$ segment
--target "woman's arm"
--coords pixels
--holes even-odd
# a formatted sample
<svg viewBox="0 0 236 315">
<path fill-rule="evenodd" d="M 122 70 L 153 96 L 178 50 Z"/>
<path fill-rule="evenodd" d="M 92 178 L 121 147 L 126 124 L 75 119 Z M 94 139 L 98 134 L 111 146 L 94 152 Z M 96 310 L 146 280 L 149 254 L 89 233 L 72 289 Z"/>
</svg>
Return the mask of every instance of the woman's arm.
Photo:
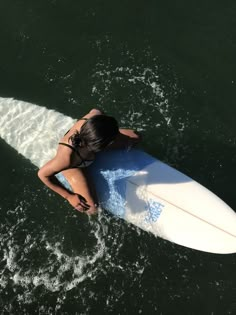
<svg viewBox="0 0 236 315">
<path fill-rule="evenodd" d="M 64 159 L 65 160 L 60 160 L 59 158 L 55 157 L 55 158 L 46 163 L 38 172 L 38 176 L 43 183 L 49 188 L 61 196 L 65 199 L 69 199 L 68 198 L 71 194 L 68 190 L 63 187 L 54 175 L 58 173 L 63 170 L 67 169 L 69 167 L 69 163 Z"/>
<path fill-rule="evenodd" d="M 73 207 L 77 210 L 82 212 L 89 209 L 90 206 L 86 203 L 86 201 L 83 197 L 78 194 L 71 192 L 62 186 L 62 185 L 57 179 L 54 175 L 70 167 L 69 157 L 63 158 L 64 159 L 59 158 L 56 156 L 55 158 L 51 160 L 42 167 L 38 172 L 38 176 L 45 185 L 68 201 L 71 205 Z"/>
</svg>

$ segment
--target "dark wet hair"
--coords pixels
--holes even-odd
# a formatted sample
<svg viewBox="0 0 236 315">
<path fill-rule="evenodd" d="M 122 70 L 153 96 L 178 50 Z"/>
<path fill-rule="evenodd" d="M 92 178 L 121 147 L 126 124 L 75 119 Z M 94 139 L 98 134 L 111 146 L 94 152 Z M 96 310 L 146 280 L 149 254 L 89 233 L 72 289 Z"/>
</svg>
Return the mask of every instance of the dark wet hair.
<svg viewBox="0 0 236 315">
<path fill-rule="evenodd" d="M 106 148 L 110 144 L 112 143 L 118 134 L 119 130 L 118 124 L 115 118 L 110 116 L 102 115 L 95 115 L 86 121 L 81 128 L 79 133 L 77 130 L 70 138 L 73 146 L 77 148 L 80 147 L 87 147 L 89 151 L 98 152 Z"/>
</svg>

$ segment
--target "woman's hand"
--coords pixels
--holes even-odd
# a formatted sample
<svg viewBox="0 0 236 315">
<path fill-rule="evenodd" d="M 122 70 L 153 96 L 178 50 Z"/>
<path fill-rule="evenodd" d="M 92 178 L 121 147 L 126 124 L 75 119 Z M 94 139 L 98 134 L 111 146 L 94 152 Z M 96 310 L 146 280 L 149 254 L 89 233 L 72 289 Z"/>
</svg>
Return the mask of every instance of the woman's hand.
<svg viewBox="0 0 236 315">
<path fill-rule="evenodd" d="M 70 194 L 69 197 L 67 197 L 68 202 L 70 203 L 72 207 L 81 212 L 85 212 L 85 211 L 89 210 L 90 206 L 89 204 L 88 206 L 86 199 L 82 196 L 78 194 Z"/>
</svg>

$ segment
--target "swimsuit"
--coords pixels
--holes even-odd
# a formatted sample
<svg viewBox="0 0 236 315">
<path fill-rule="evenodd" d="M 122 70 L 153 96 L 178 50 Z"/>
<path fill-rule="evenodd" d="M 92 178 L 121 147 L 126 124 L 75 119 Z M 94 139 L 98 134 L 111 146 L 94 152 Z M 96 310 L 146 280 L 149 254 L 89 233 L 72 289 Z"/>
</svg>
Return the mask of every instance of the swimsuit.
<svg viewBox="0 0 236 315">
<path fill-rule="evenodd" d="M 81 155 L 77 149 L 71 145 L 67 143 L 59 142 L 59 145 L 63 145 L 68 147 L 76 153 L 79 157 L 81 161 L 78 165 L 75 166 L 75 168 L 87 167 L 91 164 L 92 164 L 94 160 L 89 160 L 83 159 Z M 89 119 L 85 118 L 81 118 L 80 120 L 86 120 L 86 121 Z M 70 131 L 71 130 L 68 130 L 65 135 Z"/>
</svg>

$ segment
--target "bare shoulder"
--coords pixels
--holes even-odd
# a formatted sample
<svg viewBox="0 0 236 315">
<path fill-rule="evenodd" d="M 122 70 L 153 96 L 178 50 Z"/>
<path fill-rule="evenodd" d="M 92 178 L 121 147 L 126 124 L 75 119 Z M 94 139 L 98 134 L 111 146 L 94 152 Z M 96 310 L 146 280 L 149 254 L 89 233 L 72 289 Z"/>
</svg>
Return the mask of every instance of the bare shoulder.
<svg viewBox="0 0 236 315">
<path fill-rule="evenodd" d="M 62 151 L 60 150 L 59 149 L 55 157 L 49 161 L 43 166 L 40 169 L 38 173 L 38 174 L 40 178 L 40 175 L 46 176 L 50 176 L 55 174 L 61 171 L 69 168 L 71 163 L 71 159 L 70 154 L 62 154 Z"/>
<path fill-rule="evenodd" d="M 97 115 L 101 115 L 104 114 L 100 109 L 94 108 L 90 110 L 89 113 L 82 117 L 88 119 L 92 117 Z"/>
<path fill-rule="evenodd" d="M 92 108 L 94 109 L 91 109 L 89 113 L 95 115 L 100 115 L 105 113 L 101 110 L 96 108 Z"/>
<path fill-rule="evenodd" d="M 84 119 L 89 119 L 94 116 L 98 115 L 102 115 L 104 113 L 100 110 L 98 109 L 93 108 L 95 109 L 90 110 L 89 113 L 88 113 L 85 115 L 75 123 L 75 125 L 70 129 L 74 130 L 78 130 L 79 131 L 82 126 L 85 122 Z"/>
<path fill-rule="evenodd" d="M 121 128 L 118 130 L 120 131 L 120 135 L 122 136 L 126 136 L 137 140 L 138 141 L 142 140 L 141 139 L 141 137 L 140 133 L 135 130 L 131 129 L 127 129 Z"/>
</svg>

